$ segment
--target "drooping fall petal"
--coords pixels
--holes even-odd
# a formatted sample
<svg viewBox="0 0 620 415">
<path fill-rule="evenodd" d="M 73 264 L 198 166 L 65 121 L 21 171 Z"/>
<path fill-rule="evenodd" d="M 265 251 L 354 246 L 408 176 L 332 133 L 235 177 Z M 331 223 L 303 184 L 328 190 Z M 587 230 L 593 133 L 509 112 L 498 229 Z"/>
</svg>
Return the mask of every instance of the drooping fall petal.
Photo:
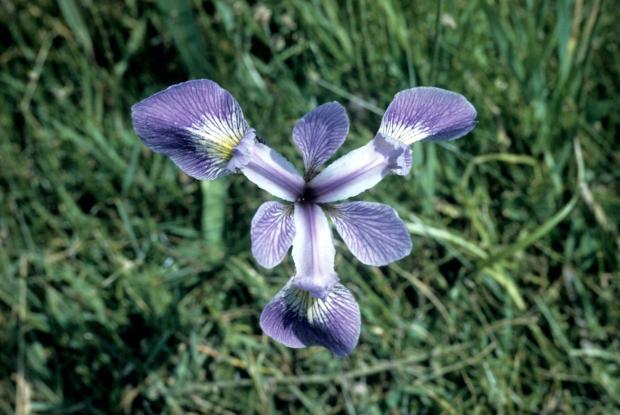
<svg viewBox="0 0 620 415">
<path fill-rule="evenodd" d="M 156 152 L 164 154 L 169 157 L 187 174 L 198 179 L 211 180 L 228 174 L 227 164 L 233 154 L 233 150 L 246 135 L 254 135 L 249 127 L 237 102 L 231 94 L 213 81 L 204 79 L 189 81 L 172 86 L 143 100 L 132 107 L 132 118 L 134 130 L 147 146 Z"/>
<path fill-rule="evenodd" d="M 291 279 L 274 297 L 264 308 L 260 317 L 260 324 L 263 331 L 270 337 L 288 347 L 295 348 L 301 348 L 314 345 L 318 345 L 328 348 L 334 355 L 342 357 L 351 353 L 358 343 L 361 325 L 360 311 L 358 305 L 350 291 L 340 283 L 333 286 L 324 298 L 315 298 L 308 292 L 294 287 Z"/>
<path fill-rule="evenodd" d="M 475 127 L 477 112 L 471 103 L 462 95 L 455 92 L 433 87 L 416 87 L 397 93 L 385 112 L 380 126 L 379 133 L 405 144 L 411 144 L 420 140 L 443 141 L 456 139 L 468 133 Z"/>
</svg>

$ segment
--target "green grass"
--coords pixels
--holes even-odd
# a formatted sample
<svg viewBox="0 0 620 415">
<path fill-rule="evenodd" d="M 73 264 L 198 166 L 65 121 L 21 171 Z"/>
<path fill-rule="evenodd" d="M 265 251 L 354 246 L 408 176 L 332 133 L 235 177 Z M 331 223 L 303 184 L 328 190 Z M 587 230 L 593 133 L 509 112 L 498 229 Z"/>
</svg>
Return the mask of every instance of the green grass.
<svg viewBox="0 0 620 415">
<path fill-rule="evenodd" d="M 77 0 L 0 2 L 0 413 L 81 414 L 133 413 L 290 414 L 521 413 L 620 414 L 620 187 L 619 115 L 620 63 L 617 4 L 599 1 L 335 1 L 275 1 L 252 5 L 239 1 L 82 2 Z M 409 178 L 390 177 L 360 198 L 391 203 L 407 223 L 416 247 L 409 257 L 383 269 L 360 265 L 339 243 L 336 269 L 361 304 L 363 324 L 360 345 L 349 358 L 340 361 L 319 347 L 295 351 L 276 344 L 261 333 L 257 320 L 261 309 L 294 270 L 290 257 L 275 270 L 265 271 L 251 257 L 248 231 L 253 212 L 268 196 L 240 177 L 202 184 L 183 175 L 169 160 L 146 149 L 131 130 L 130 104 L 173 83 L 199 77 L 214 79 L 236 95 L 253 127 L 274 147 L 300 166 L 290 135 L 295 120 L 319 103 L 337 99 L 347 107 L 353 126 L 341 154 L 371 139 L 394 92 L 415 85 L 436 85 L 464 93 L 478 108 L 479 125 L 463 140 L 442 145 L 414 145 L 415 165 Z"/>
</svg>

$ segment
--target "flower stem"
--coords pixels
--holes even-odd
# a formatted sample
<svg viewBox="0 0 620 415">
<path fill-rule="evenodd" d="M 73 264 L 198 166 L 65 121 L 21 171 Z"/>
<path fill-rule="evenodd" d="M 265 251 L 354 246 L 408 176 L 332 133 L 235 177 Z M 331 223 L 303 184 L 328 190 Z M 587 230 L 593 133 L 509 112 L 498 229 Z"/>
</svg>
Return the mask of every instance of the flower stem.
<svg viewBox="0 0 620 415">
<path fill-rule="evenodd" d="M 201 181 L 202 199 L 202 231 L 204 240 L 207 245 L 207 251 L 210 257 L 221 257 L 225 248 L 222 239 L 224 226 L 225 214 L 226 182 L 222 180 L 217 181 Z"/>
</svg>

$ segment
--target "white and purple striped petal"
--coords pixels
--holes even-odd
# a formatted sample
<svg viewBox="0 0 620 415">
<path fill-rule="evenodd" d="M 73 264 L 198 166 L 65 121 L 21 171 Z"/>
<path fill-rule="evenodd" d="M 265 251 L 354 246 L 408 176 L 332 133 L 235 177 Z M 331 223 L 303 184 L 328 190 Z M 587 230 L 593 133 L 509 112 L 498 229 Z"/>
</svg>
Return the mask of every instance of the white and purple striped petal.
<svg viewBox="0 0 620 415">
<path fill-rule="evenodd" d="M 303 155 L 306 177 L 312 177 L 319 167 L 333 155 L 343 143 L 349 130 L 349 121 L 343 106 L 336 102 L 331 102 L 320 106 L 308 113 L 297 122 L 293 130 L 293 139 Z"/>
<path fill-rule="evenodd" d="M 350 291 L 340 283 L 334 285 L 324 298 L 315 298 L 308 292 L 297 288 L 289 281 L 274 297 L 265 307 L 260 317 L 260 324 L 263 331 L 269 336 L 287 347 L 296 348 L 302 348 L 314 345 L 319 345 L 327 348 L 336 356 L 344 357 L 351 353 L 358 343 L 361 325 L 360 311 L 358 305 Z"/>
<path fill-rule="evenodd" d="M 305 184 L 304 180 L 292 164 L 278 153 L 266 145 L 259 142 L 252 136 L 248 136 L 242 140 L 240 144 L 233 150 L 234 155 L 228 164 L 229 171 L 240 171 L 251 181 L 264 190 L 279 198 L 289 201 L 294 201 L 298 199 L 303 192 Z"/>
<path fill-rule="evenodd" d="M 295 233 L 295 226 L 293 216 L 293 207 L 276 202 L 265 202 L 260 206 L 252 220 L 251 227 L 252 252 L 254 257 L 261 266 L 268 268 L 272 268 L 281 262 L 292 244 Z"/>
<path fill-rule="evenodd" d="M 412 243 L 405 225 L 393 208 L 385 204 L 370 202 L 352 202 L 330 206 L 327 212 L 334 224 L 337 231 L 353 255 L 366 265 L 382 266 L 403 258 L 411 253 Z"/>
<path fill-rule="evenodd" d="M 380 126 L 379 133 L 392 138 L 406 144 L 410 144 L 423 140 L 442 141 L 456 139 L 470 132 L 475 127 L 477 114 L 472 104 L 463 95 L 450 91 L 433 87 L 418 87 L 398 92 L 385 112 Z"/>
<path fill-rule="evenodd" d="M 187 174 L 198 179 L 211 180 L 228 174 L 227 164 L 233 154 L 233 150 L 245 135 L 254 135 L 249 127 L 237 102 L 231 94 L 212 81 L 203 79 L 189 81 L 172 86 L 143 100 L 132 107 L 132 118 L 134 130 L 147 146 L 156 152 L 167 155 Z"/>
<path fill-rule="evenodd" d="M 293 279 L 293 286 L 312 293 L 314 297 L 323 298 L 338 281 L 338 276 L 334 270 L 335 250 L 328 221 L 321 207 L 313 203 L 296 203 L 294 212 L 295 230 L 292 253 L 296 269 L 296 274 Z"/>
<path fill-rule="evenodd" d="M 352 197 L 374 186 L 384 177 L 389 174 L 407 175 L 411 167 L 412 159 L 410 147 L 392 139 L 378 134 L 374 140 L 336 160 L 309 182 L 307 192 L 317 203 L 325 203 L 338 201 Z"/>
</svg>

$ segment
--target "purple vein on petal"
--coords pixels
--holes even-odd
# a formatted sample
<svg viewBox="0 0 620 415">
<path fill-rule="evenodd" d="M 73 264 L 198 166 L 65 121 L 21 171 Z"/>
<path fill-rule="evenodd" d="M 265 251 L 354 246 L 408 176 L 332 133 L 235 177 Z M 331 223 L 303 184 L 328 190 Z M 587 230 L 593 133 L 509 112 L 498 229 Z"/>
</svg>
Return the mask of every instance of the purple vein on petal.
<svg viewBox="0 0 620 415">
<path fill-rule="evenodd" d="M 296 201 L 302 193 L 304 188 L 305 182 L 293 165 L 281 155 L 266 145 L 258 142 L 254 137 L 248 137 L 243 139 L 240 143 L 234 150 L 234 156 L 228 164 L 228 169 L 235 171 L 239 170 L 251 181 L 264 190 L 279 198 L 289 201 Z"/>
<path fill-rule="evenodd" d="M 338 277 L 334 270 L 335 249 L 333 243 L 330 227 L 322 208 L 318 205 L 310 203 L 296 203 L 294 212 L 295 228 L 296 233 L 294 238 L 292 254 L 296 269 L 296 274 L 293 280 L 293 285 L 297 288 L 312 292 L 313 296 L 322 298 L 337 281 Z"/>
<path fill-rule="evenodd" d="M 297 122 L 293 130 L 293 139 L 302 154 L 304 161 L 304 166 L 308 177 L 312 176 L 317 169 L 337 151 L 344 141 L 349 129 L 349 121 L 343 106 L 336 102 L 331 102 L 320 106 L 308 113 Z"/>
<path fill-rule="evenodd" d="M 332 220 L 338 233 L 354 256 L 366 265 L 383 266 L 407 256 L 411 251 L 412 247 L 411 239 L 405 225 L 393 208 L 384 204 L 372 202 L 351 202 L 331 206 L 327 211 L 328 215 Z"/>
<path fill-rule="evenodd" d="M 333 162 L 313 179 L 308 184 L 309 192 L 317 203 L 334 202 L 352 197 L 374 186 L 384 177 L 389 174 L 405 175 L 409 172 L 411 165 L 411 149 L 407 146 L 379 134 L 376 138 L 364 146 L 354 150 Z"/>
<path fill-rule="evenodd" d="M 295 233 L 295 226 L 292 213 L 292 206 L 270 201 L 262 204 L 257 211 L 251 223 L 251 232 L 252 252 L 258 263 L 267 268 L 272 268 L 281 262 L 292 244 Z"/>
</svg>

